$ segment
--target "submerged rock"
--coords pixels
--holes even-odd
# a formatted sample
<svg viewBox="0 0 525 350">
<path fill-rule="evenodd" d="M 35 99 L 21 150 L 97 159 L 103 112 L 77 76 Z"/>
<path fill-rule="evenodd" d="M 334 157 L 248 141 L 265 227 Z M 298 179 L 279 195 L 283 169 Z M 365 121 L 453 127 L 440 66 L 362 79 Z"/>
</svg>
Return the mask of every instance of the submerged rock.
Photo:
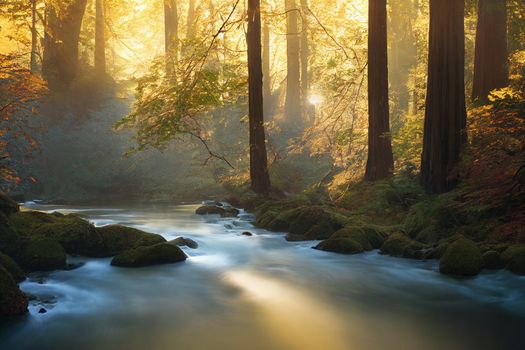
<svg viewBox="0 0 525 350">
<path fill-rule="evenodd" d="M 209 205 L 203 205 L 196 210 L 196 214 L 201 215 L 215 215 L 213 214 L 219 215 L 222 217 L 235 217 L 241 212 L 237 209 L 232 207 L 223 206 Z"/>
<path fill-rule="evenodd" d="M 179 247 L 175 245 L 167 243 L 163 243 L 146 247 L 141 247 L 126 251 L 114 257 L 110 264 L 114 266 L 125 267 L 140 267 L 163 264 L 174 263 L 184 261 L 187 257 Z"/>
<path fill-rule="evenodd" d="M 165 242 L 167 241 L 161 236 L 157 234 L 148 233 L 137 229 L 119 225 L 109 225 L 96 228 L 102 239 L 104 250 L 101 254 L 108 256 L 113 256 L 130 249 L 137 248 L 141 246 L 149 246 Z"/>
<path fill-rule="evenodd" d="M 198 244 L 197 242 L 191 239 L 183 237 L 179 237 L 175 239 L 168 242 L 168 243 L 173 244 L 177 246 L 186 246 L 192 249 L 197 249 L 199 245 Z"/>
<path fill-rule="evenodd" d="M 247 231 L 245 232 L 244 232 L 240 235 L 250 237 L 254 235 L 253 233 Z"/>
<path fill-rule="evenodd" d="M 25 314 L 27 311 L 28 303 L 28 299 L 21 291 L 9 272 L 2 266 L 0 266 L 0 315 L 9 316 L 13 316 Z"/>
<path fill-rule="evenodd" d="M 46 312 L 48 311 L 44 308 L 40 308 L 38 312 L 40 314 L 48 313 Z"/>
<path fill-rule="evenodd" d="M 479 248 L 473 241 L 465 238 L 460 238 L 448 246 L 448 247 L 441 259 L 439 268 L 441 273 L 463 276 L 473 276 L 478 274 L 482 269 L 484 262 L 483 257 Z"/>
</svg>

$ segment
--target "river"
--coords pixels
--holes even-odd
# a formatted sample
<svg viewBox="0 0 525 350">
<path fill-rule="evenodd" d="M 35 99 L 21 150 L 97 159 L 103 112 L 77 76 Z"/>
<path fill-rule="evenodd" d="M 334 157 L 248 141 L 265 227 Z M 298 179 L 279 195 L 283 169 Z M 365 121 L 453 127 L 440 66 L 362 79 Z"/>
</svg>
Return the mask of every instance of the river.
<svg viewBox="0 0 525 350">
<path fill-rule="evenodd" d="M 136 269 L 110 267 L 110 259 L 70 258 L 69 262 L 81 265 L 73 270 L 31 275 L 21 286 L 22 290 L 39 298 L 31 302 L 29 315 L 0 324 L 0 349 L 101 350 L 243 349 L 250 350 L 442 350 L 525 350 L 525 278 L 503 271 L 487 271 L 474 278 L 462 279 L 439 275 L 437 261 L 418 261 L 382 256 L 376 251 L 359 255 L 345 256 L 310 249 L 314 242 L 287 243 L 282 235 L 255 228 L 251 224 L 251 215 L 243 213 L 235 219 L 194 215 L 197 205 L 151 206 L 120 208 L 94 208 L 32 205 L 33 209 L 79 213 L 98 226 L 118 223 L 161 234 L 168 240 L 182 236 L 198 241 L 199 249 L 183 248 L 190 258 L 184 263 Z M 241 236 L 244 231 L 255 233 L 252 237 Z M 44 307 L 48 312 L 38 313 Z"/>
</svg>

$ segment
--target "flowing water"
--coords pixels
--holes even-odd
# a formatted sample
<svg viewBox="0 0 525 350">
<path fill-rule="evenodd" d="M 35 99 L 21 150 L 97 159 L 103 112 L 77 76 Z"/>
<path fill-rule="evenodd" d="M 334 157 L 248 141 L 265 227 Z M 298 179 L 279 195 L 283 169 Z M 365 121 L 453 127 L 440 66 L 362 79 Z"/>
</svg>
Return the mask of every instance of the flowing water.
<svg viewBox="0 0 525 350">
<path fill-rule="evenodd" d="M 110 267 L 110 259 L 70 258 L 70 262 L 81 264 L 78 269 L 33 275 L 20 285 L 23 290 L 39 298 L 30 304 L 30 314 L 21 318 L 0 324 L 0 349 L 77 350 L 89 349 L 158 350 L 182 349 L 313 350 L 428 350 L 438 349 L 457 350 L 485 349 L 504 350 L 525 350 L 525 278 L 504 271 L 486 272 L 475 278 L 459 279 L 439 275 L 436 261 L 415 261 L 382 256 L 375 252 L 351 256 L 332 254 L 311 249 L 313 242 L 288 243 L 282 235 L 254 228 L 247 213 L 233 219 L 194 215 L 195 205 L 131 208 L 77 208 L 34 206 L 40 210 L 80 213 L 97 225 L 118 223 L 161 234 L 168 240 L 182 235 L 200 243 L 198 250 L 183 248 L 190 258 L 184 263 L 136 269 Z M 241 236 L 244 231 L 255 233 L 252 237 Z M 43 307 L 47 313 L 37 313 Z"/>
</svg>

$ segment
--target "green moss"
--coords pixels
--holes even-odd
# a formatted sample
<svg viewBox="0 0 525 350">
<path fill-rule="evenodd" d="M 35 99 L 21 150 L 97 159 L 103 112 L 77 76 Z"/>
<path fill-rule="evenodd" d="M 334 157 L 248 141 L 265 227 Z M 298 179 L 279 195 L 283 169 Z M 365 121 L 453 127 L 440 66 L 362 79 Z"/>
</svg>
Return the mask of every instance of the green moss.
<svg viewBox="0 0 525 350">
<path fill-rule="evenodd" d="M 352 239 L 348 238 L 331 238 L 321 242 L 314 248 L 320 250 L 332 252 L 342 254 L 355 254 L 363 252 L 364 250 L 360 243 L 357 242 Z"/>
<path fill-rule="evenodd" d="M 136 229 L 120 225 L 110 225 L 102 227 L 95 228 L 100 235 L 104 246 L 104 251 L 99 253 L 108 256 L 112 256 L 127 250 L 137 248 L 141 246 L 149 246 L 165 242 L 167 241 L 160 235 L 149 233 Z"/>
<path fill-rule="evenodd" d="M 496 251 L 488 251 L 483 254 L 483 260 L 484 262 L 483 267 L 487 269 L 500 269 L 504 267 L 504 265 L 499 253 Z"/>
<path fill-rule="evenodd" d="M 450 245 L 445 252 L 440 261 L 440 273 L 464 276 L 470 276 L 477 275 L 481 270 L 484 264 L 483 257 L 477 245 L 472 241 L 464 238 L 460 238 Z"/>
<path fill-rule="evenodd" d="M 297 237 L 304 236 L 303 240 L 320 239 L 326 239 L 338 229 L 342 228 L 342 225 L 320 206 L 314 206 L 310 207 L 301 207 L 299 211 L 291 222 L 289 232 L 290 230 L 290 236 Z"/>
<path fill-rule="evenodd" d="M 8 216 L 15 213 L 19 211 L 19 204 L 14 201 L 6 195 L 4 193 L 0 192 L 0 212 Z"/>
<path fill-rule="evenodd" d="M 22 293 L 13 279 L 11 275 L 4 267 L 0 266 L 0 315 L 7 316 L 12 316 L 24 314 L 27 312 L 28 300 L 26 296 Z"/>
<path fill-rule="evenodd" d="M 271 222 L 275 220 L 279 215 L 279 212 L 274 210 L 267 210 L 260 214 L 257 218 L 254 224 L 258 227 L 264 228 L 268 228 Z"/>
<path fill-rule="evenodd" d="M 47 271 L 66 267 L 66 253 L 64 249 L 56 240 L 47 238 L 39 238 L 30 242 L 21 253 L 20 258 L 21 263 L 24 268 L 30 271 Z"/>
<path fill-rule="evenodd" d="M 183 251 L 177 246 L 167 243 L 159 244 L 147 247 L 141 247 L 126 251 L 114 257 L 111 263 L 111 265 L 123 267 L 140 267 L 154 265 L 173 263 L 184 261 L 187 258 Z"/>
<path fill-rule="evenodd" d="M 3 266 L 10 274 L 15 282 L 20 282 L 24 280 L 25 278 L 25 274 L 18 264 L 10 257 L 6 254 L 0 253 L 0 266 Z"/>
<path fill-rule="evenodd" d="M 514 245 L 516 246 L 511 246 L 506 249 L 501 256 L 502 259 L 507 268 L 512 272 L 517 274 L 524 275 L 525 273 L 525 245 Z"/>
<path fill-rule="evenodd" d="M 411 239 L 402 233 L 397 232 L 392 234 L 386 239 L 384 243 L 381 247 L 381 253 L 386 254 L 393 256 L 412 258 L 415 258 L 418 251 L 429 248 L 427 246 Z"/>
</svg>

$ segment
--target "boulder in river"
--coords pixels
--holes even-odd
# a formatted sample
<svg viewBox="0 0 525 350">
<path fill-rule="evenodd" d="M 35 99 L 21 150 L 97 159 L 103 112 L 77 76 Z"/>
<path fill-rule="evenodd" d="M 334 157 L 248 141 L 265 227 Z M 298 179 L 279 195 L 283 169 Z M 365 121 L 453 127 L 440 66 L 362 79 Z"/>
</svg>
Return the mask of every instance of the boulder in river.
<svg viewBox="0 0 525 350">
<path fill-rule="evenodd" d="M 415 258 L 419 255 L 418 252 L 422 250 L 425 250 L 429 247 L 419 242 L 412 240 L 411 238 L 400 232 L 396 232 L 387 237 L 385 241 L 381 247 L 381 253 L 393 256 L 400 257 L 411 258 Z"/>
<path fill-rule="evenodd" d="M 462 276 L 473 276 L 479 274 L 484 264 L 483 257 L 479 248 L 473 241 L 465 238 L 460 238 L 449 245 L 441 259 L 439 268 L 441 273 Z"/>
<path fill-rule="evenodd" d="M 13 316 L 25 314 L 27 312 L 28 300 L 26 296 L 21 291 L 9 272 L 2 266 L 0 264 L 0 315 L 7 316 Z"/>
<path fill-rule="evenodd" d="M 192 249 L 197 249 L 198 247 L 198 243 L 195 241 L 191 239 L 183 237 L 179 237 L 175 239 L 168 242 L 168 243 L 173 244 L 177 246 L 186 246 Z"/>
<path fill-rule="evenodd" d="M 240 235 L 249 237 L 253 236 L 253 233 L 246 231 L 244 232 Z"/>
<path fill-rule="evenodd" d="M 101 236 L 104 248 L 104 255 L 113 256 L 130 249 L 137 248 L 141 246 L 149 246 L 165 242 L 167 241 L 161 236 L 157 234 L 148 233 L 137 229 L 120 225 L 109 225 L 96 228 L 97 231 Z"/>
<path fill-rule="evenodd" d="M 114 257 L 110 264 L 114 266 L 125 267 L 140 267 L 172 263 L 181 262 L 187 259 L 187 257 L 183 251 L 177 246 L 169 243 L 161 243 L 152 246 L 135 248 L 124 252 Z"/>
<path fill-rule="evenodd" d="M 221 207 L 214 205 L 203 205 L 196 210 L 196 214 L 201 215 L 212 215 L 214 214 L 219 215 L 222 217 L 235 217 L 241 212 L 237 209 L 232 207 L 221 206 Z"/>
<path fill-rule="evenodd" d="M 525 245 L 519 245 L 515 246 L 512 246 L 506 249 L 501 256 L 503 261 L 506 265 L 507 269 L 516 274 L 525 275 Z"/>
<path fill-rule="evenodd" d="M 47 238 L 39 238 L 29 242 L 27 246 L 21 252 L 19 259 L 24 268 L 29 271 L 48 271 L 58 269 L 66 268 L 66 252 L 60 243 L 53 239 Z"/>
<path fill-rule="evenodd" d="M 333 238 L 326 240 L 319 243 L 314 249 L 332 252 L 342 254 L 357 254 L 363 252 L 364 250 L 361 244 L 350 238 Z"/>
<path fill-rule="evenodd" d="M 18 283 L 19 282 L 23 281 L 26 277 L 24 272 L 21 268 L 12 258 L 7 255 L 0 252 L 0 265 L 4 267 L 10 274 L 14 281 Z"/>
<path fill-rule="evenodd" d="M 500 269 L 504 267 L 504 265 L 500 255 L 497 251 L 491 250 L 492 251 L 488 251 L 483 254 L 483 260 L 484 262 L 483 267 L 487 269 Z"/>
</svg>

